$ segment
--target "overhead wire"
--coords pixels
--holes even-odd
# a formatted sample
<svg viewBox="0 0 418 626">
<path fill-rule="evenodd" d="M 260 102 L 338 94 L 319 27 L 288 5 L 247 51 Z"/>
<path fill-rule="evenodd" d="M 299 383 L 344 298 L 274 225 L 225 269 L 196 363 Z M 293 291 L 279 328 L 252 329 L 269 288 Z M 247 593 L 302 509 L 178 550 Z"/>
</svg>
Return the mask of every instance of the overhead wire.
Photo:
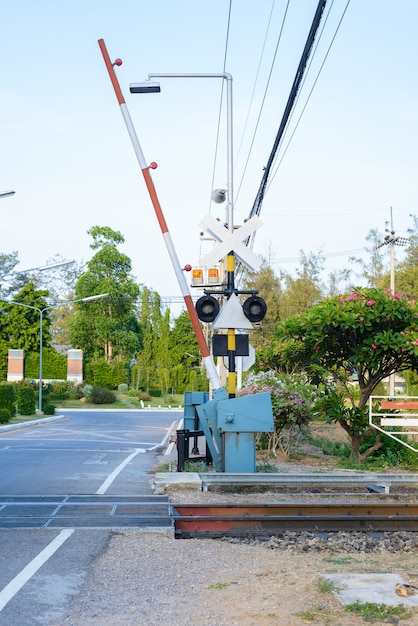
<svg viewBox="0 0 418 626">
<path fill-rule="evenodd" d="M 291 0 L 287 0 L 286 6 L 282 20 L 279 34 L 272 61 L 271 60 L 270 69 L 256 123 L 236 196 L 238 198 L 248 166 L 258 129 L 278 52 Z M 275 177 L 302 118 L 318 80 L 342 22 L 351 0 L 347 0 L 346 5 L 317 74 L 299 117 L 285 148 L 278 163 L 274 165 L 275 168 L 271 178 L 267 185 L 266 190 L 270 188 L 272 181 Z M 273 0 L 271 7 L 260 57 L 243 133 L 243 135 L 246 129 L 253 101 L 269 30 L 275 5 L 275 0 Z M 219 145 L 220 130 L 224 89 L 224 82 L 222 81 L 218 115 L 217 131 L 212 173 L 211 190 L 214 186 Z M 225 40 L 225 44 L 223 64 L 223 72 L 225 72 L 228 49 L 231 24 L 232 6 L 232 0 L 230 0 L 229 5 Z M 326 22 L 330 14 L 334 1 L 332 0 L 331 4 L 314 50 L 313 55 L 314 56 L 321 38 L 323 34 Z M 305 75 L 300 91 L 297 96 L 297 100 L 299 100 L 303 86 L 305 83 L 307 76 Z M 239 151 L 240 154 L 244 136 L 242 136 Z M 311 66 L 313 58 L 312 58 L 307 69 L 307 74 Z M 209 213 L 211 209 L 211 201 L 209 197 Z M 254 235 L 251 240 L 251 247 L 252 247 L 254 239 Z M 279 159 L 279 150 L 277 157 Z"/>
<path fill-rule="evenodd" d="M 256 123 L 246 160 L 241 179 L 235 199 L 236 201 L 238 199 L 249 162 L 254 143 L 264 106 L 267 93 L 276 59 L 288 11 L 290 0 L 287 0 L 286 6 L 282 21 L 278 39 L 272 61 L 270 65 L 270 70 L 265 88 Z M 240 144 L 240 150 L 242 145 L 254 97 L 256 87 L 258 80 L 261 65 L 263 58 L 272 16 L 275 3 L 275 0 L 273 0 L 264 40 L 254 84 L 249 106 Z"/>
<path fill-rule="evenodd" d="M 222 111 L 223 98 L 224 90 L 224 82 L 222 79 L 218 115 L 217 130 L 213 163 L 212 176 L 211 186 L 211 190 L 213 190 L 216 170 L 216 166 L 219 144 L 220 130 Z M 227 54 L 228 50 L 229 38 L 230 26 L 231 22 L 232 4 L 232 0 L 230 0 L 229 5 L 227 26 L 226 33 L 225 47 L 224 54 L 223 67 L 222 72 L 225 73 Z M 209 195 L 209 214 L 211 209 L 210 194 Z"/>
<path fill-rule="evenodd" d="M 214 155 L 213 159 L 212 176 L 210 191 L 214 189 L 215 183 L 214 185 L 216 171 L 217 159 L 219 144 L 222 108 L 224 89 L 224 82 L 222 79 L 219 105 L 217 127 Z M 225 45 L 223 65 L 223 73 L 225 73 L 226 62 L 229 40 L 229 36 L 231 20 L 232 6 L 232 0 L 230 0 L 229 3 L 228 15 L 225 41 Z M 208 208 L 208 213 L 211 213 L 211 193 L 209 193 Z M 201 239 L 199 254 L 200 258 L 202 255 L 202 240 Z"/>
<path fill-rule="evenodd" d="M 283 160 L 286 153 L 300 123 L 307 106 L 321 74 L 326 61 L 328 57 L 344 18 L 351 0 L 347 0 L 347 2 L 324 57 L 308 95 L 288 142 L 281 155 L 278 163 L 274 166 L 274 170 L 266 189 L 266 193 L 271 185 Z M 301 92 L 318 46 L 334 3 L 334 0 L 332 2 L 323 25 L 308 68 L 299 93 L 297 98 L 297 102 L 300 98 Z M 279 152 L 275 160 L 279 159 Z M 288 129 L 287 127 L 285 134 L 286 134 Z M 293 111 L 291 116 L 293 116 Z"/>
</svg>

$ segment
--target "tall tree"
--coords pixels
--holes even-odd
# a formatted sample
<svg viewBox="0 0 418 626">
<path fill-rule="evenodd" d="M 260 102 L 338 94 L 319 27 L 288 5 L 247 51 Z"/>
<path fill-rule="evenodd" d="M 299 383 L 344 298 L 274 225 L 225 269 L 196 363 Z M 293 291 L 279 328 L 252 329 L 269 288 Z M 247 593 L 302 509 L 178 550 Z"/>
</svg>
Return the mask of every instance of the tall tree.
<svg viewBox="0 0 418 626">
<path fill-rule="evenodd" d="M 388 274 L 389 267 L 384 255 L 384 250 L 380 245 L 383 240 L 383 235 L 376 229 L 371 229 L 367 235 L 366 240 L 369 245 L 365 247 L 366 254 L 362 258 L 350 257 L 350 262 L 356 265 L 360 268 L 360 272 L 359 277 L 367 281 L 367 286 L 375 288 L 383 288 L 385 279 Z"/>
<path fill-rule="evenodd" d="M 49 295 L 49 292 L 45 290 L 35 290 L 33 283 L 28 283 L 15 296 L 14 301 L 21 304 L 0 302 L 1 308 L 3 313 L 0 317 L 0 335 L 10 348 L 16 348 L 25 350 L 26 352 L 39 351 L 40 339 L 40 310 L 47 308 L 47 303 L 46 299 Z M 48 345 L 51 339 L 50 330 L 51 321 L 47 310 L 42 315 L 43 346 Z"/>
<path fill-rule="evenodd" d="M 406 251 L 406 255 L 404 260 L 395 267 L 395 290 L 411 298 L 418 299 L 418 216 L 412 215 L 413 225 L 408 232 L 409 236 Z"/>
<path fill-rule="evenodd" d="M 0 292 L 4 297 L 8 297 L 13 291 L 13 272 L 18 263 L 18 254 L 15 250 L 14 252 L 8 254 L 4 253 L 0 253 Z"/>
<path fill-rule="evenodd" d="M 323 290 L 323 286 L 320 280 L 321 271 L 323 270 L 324 260 L 321 253 L 316 254 L 312 253 L 306 254 L 302 251 L 300 253 L 300 262 L 301 266 L 296 272 L 296 278 L 287 273 L 283 274 L 285 286 L 281 302 L 281 319 L 285 319 L 292 316 L 305 312 L 316 302 L 322 297 Z"/>
<path fill-rule="evenodd" d="M 140 322 L 143 334 L 142 349 L 138 352 L 136 360 L 137 374 L 137 385 L 148 392 L 151 384 L 154 378 L 155 365 L 153 347 L 153 330 L 151 318 L 151 303 L 152 293 L 145 285 L 141 292 L 141 301 Z"/>
<path fill-rule="evenodd" d="M 172 364 L 172 360 L 169 348 L 170 326 L 170 311 L 168 308 L 161 318 L 156 335 L 156 354 L 157 368 L 159 383 L 159 387 L 163 390 L 166 395 L 169 392 L 170 384 L 170 376 Z"/>
<path fill-rule="evenodd" d="M 92 249 L 97 251 L 87 265 L 87 271 L 80 276 L 75 285 L 75 299 L 81 299 L 107 292 L 108 298 L 74 305 L 74 317 L 70 325 L 70 335 L 72 343 L 83 349 L 87 359 L 104 359 L 109 362 L 113 359 L 130 361 L 140 346 L 141 338 L 141 331 L 136 315 L 136 302 L 140 289 L 131 274 L 131 260 L 116 247 L 125 241 L 122 234 L 107 227 L 94 226 L 88 232 L 93 238 Z"/>
<path fill-rule="evenodd" d="M 259 344 L 263 339 L 271 337 L 275 334 L 277 325 L 280 318 L 280 312 L 282 293 L 280 278 L 276 276 L 273 268 L 265 263 L 257 273 L 248 274 L 244 284 L 244 289 L 250 290 L 253 289 L 259 291 L 258 295 L 264 299 L 267 306 L 267 310 L 265 318 L 261 323 L 261 329 L 254 330 L 251 334 L 251 343 L 255 346 Z"/>
</svg>

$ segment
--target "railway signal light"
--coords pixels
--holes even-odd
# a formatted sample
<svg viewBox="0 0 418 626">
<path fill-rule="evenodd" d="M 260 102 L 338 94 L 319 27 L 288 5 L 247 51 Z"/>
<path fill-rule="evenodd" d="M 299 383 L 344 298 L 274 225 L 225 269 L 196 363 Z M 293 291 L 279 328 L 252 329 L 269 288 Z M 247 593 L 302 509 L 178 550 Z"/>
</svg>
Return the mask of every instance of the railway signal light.
<svg viewBox="0 0 418 626">
<path fill-rule="evenodd" d="M 209 323 L 214 321 L 218 314 L 220 309 L 218 301 L 214 297 L 206 295 L 198 299 L 195 306 L 198 317 L 201 321 Z"/>
<path fill-rule="evenodd" d="M 250 322 L 255 323 L 260 322 L 264 318 L 266 314 L 267 308 L 266 302 L 261 298 L 257 296 L 252 296 L 243 302 L 243 311 L 245 315 Z"/>
</svg>

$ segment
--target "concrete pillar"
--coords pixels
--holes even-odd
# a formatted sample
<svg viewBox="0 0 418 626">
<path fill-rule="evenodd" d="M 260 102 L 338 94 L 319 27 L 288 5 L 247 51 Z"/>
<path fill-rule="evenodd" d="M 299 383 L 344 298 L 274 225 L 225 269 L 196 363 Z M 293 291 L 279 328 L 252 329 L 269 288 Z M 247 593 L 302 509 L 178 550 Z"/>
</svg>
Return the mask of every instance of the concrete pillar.
<svg viewBox="0 0 418 626">
<path fill-rule="evenodd" d="M 76 384 L 82 383 L 83 379 L 83 354 L 82 350 L 76 349 L 68 349 L 67 364 L 67 381 L 73 382 Z"/>
<path fill-rule="evenodd" d="M 23 380 L 24 376 L 24 350 L 16 349 L 8 349 L 8 363 L 7 382 L 13 382 Z"/>
</svg>

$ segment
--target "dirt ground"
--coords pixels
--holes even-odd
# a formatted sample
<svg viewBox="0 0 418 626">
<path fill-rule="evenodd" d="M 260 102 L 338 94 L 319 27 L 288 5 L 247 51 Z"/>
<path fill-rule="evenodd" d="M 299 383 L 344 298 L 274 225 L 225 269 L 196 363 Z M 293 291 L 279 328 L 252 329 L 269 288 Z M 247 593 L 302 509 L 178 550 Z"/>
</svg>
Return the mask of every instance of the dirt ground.
<svg viewBox="0 0 418 626">
<path fill-rule="evenodd" d="M 338 552 L 327 550 L 315 552 L 285 551 L 224 540 L 194 539 L 177 539 L 161 534 L 129 530 L 113 533 L 105 552 L 97 561 L 66 616 L 62 616 L 55 626 L 156 626 L 162 624 L 166 626 L 327 626 L 364 626 L 373 620 L 347 611 L 323 577 L 327 574 L 343 574 L 390 573 L 397 574 L 412 585 L 418 585 L 418 551 L 369 553 L 350 550 Z M 339 459 L 326 456 L 310 444 L 303 444 L 289 464 L 279 459 L 272 461 L 278 469 L 289 472 L 308 471 L 319 467 L 335 471 Z M 167 492 L 173 501 L 216 499 L 247 500 L 269 499 L 268 494 L 223 494 L 182 491 L 177 487 Z M 347 440 L 342 427 L 319 423 L 312 426 L 312 437 L 318 438 L 326 437 L 336 441 Z M 394 616 L 372 622 L 378 625 L 400 623 L 411 626 L 418 625 L 418 609 L 408 619 L 400 621 Z"/>
<path fill-rule="evenodd" d="M 324 574 L 339 573 L 397 573 L 412 584 L 418 579 L 418 554 L 337 554 L 329 552 L 299 554 L 215 540 L 177 540 L 164 536 L 136 531 L 127 531 L 113 535 L 106 552 L 95 565 L 94 569 L 66 617 L 58 621 L 56 626 L 156 626 L 162 624 L 169 626 L 303 626 L 309 624 L 317 626 L 363 626 L 367 623 L 363 617 L 346 611 L 338 598 L 322 583 Z M 402 624 L 418 625 L 418 612 Z M 373 621 L 374 624 L 398 623 L 393 621 Z"/>
</svg>

